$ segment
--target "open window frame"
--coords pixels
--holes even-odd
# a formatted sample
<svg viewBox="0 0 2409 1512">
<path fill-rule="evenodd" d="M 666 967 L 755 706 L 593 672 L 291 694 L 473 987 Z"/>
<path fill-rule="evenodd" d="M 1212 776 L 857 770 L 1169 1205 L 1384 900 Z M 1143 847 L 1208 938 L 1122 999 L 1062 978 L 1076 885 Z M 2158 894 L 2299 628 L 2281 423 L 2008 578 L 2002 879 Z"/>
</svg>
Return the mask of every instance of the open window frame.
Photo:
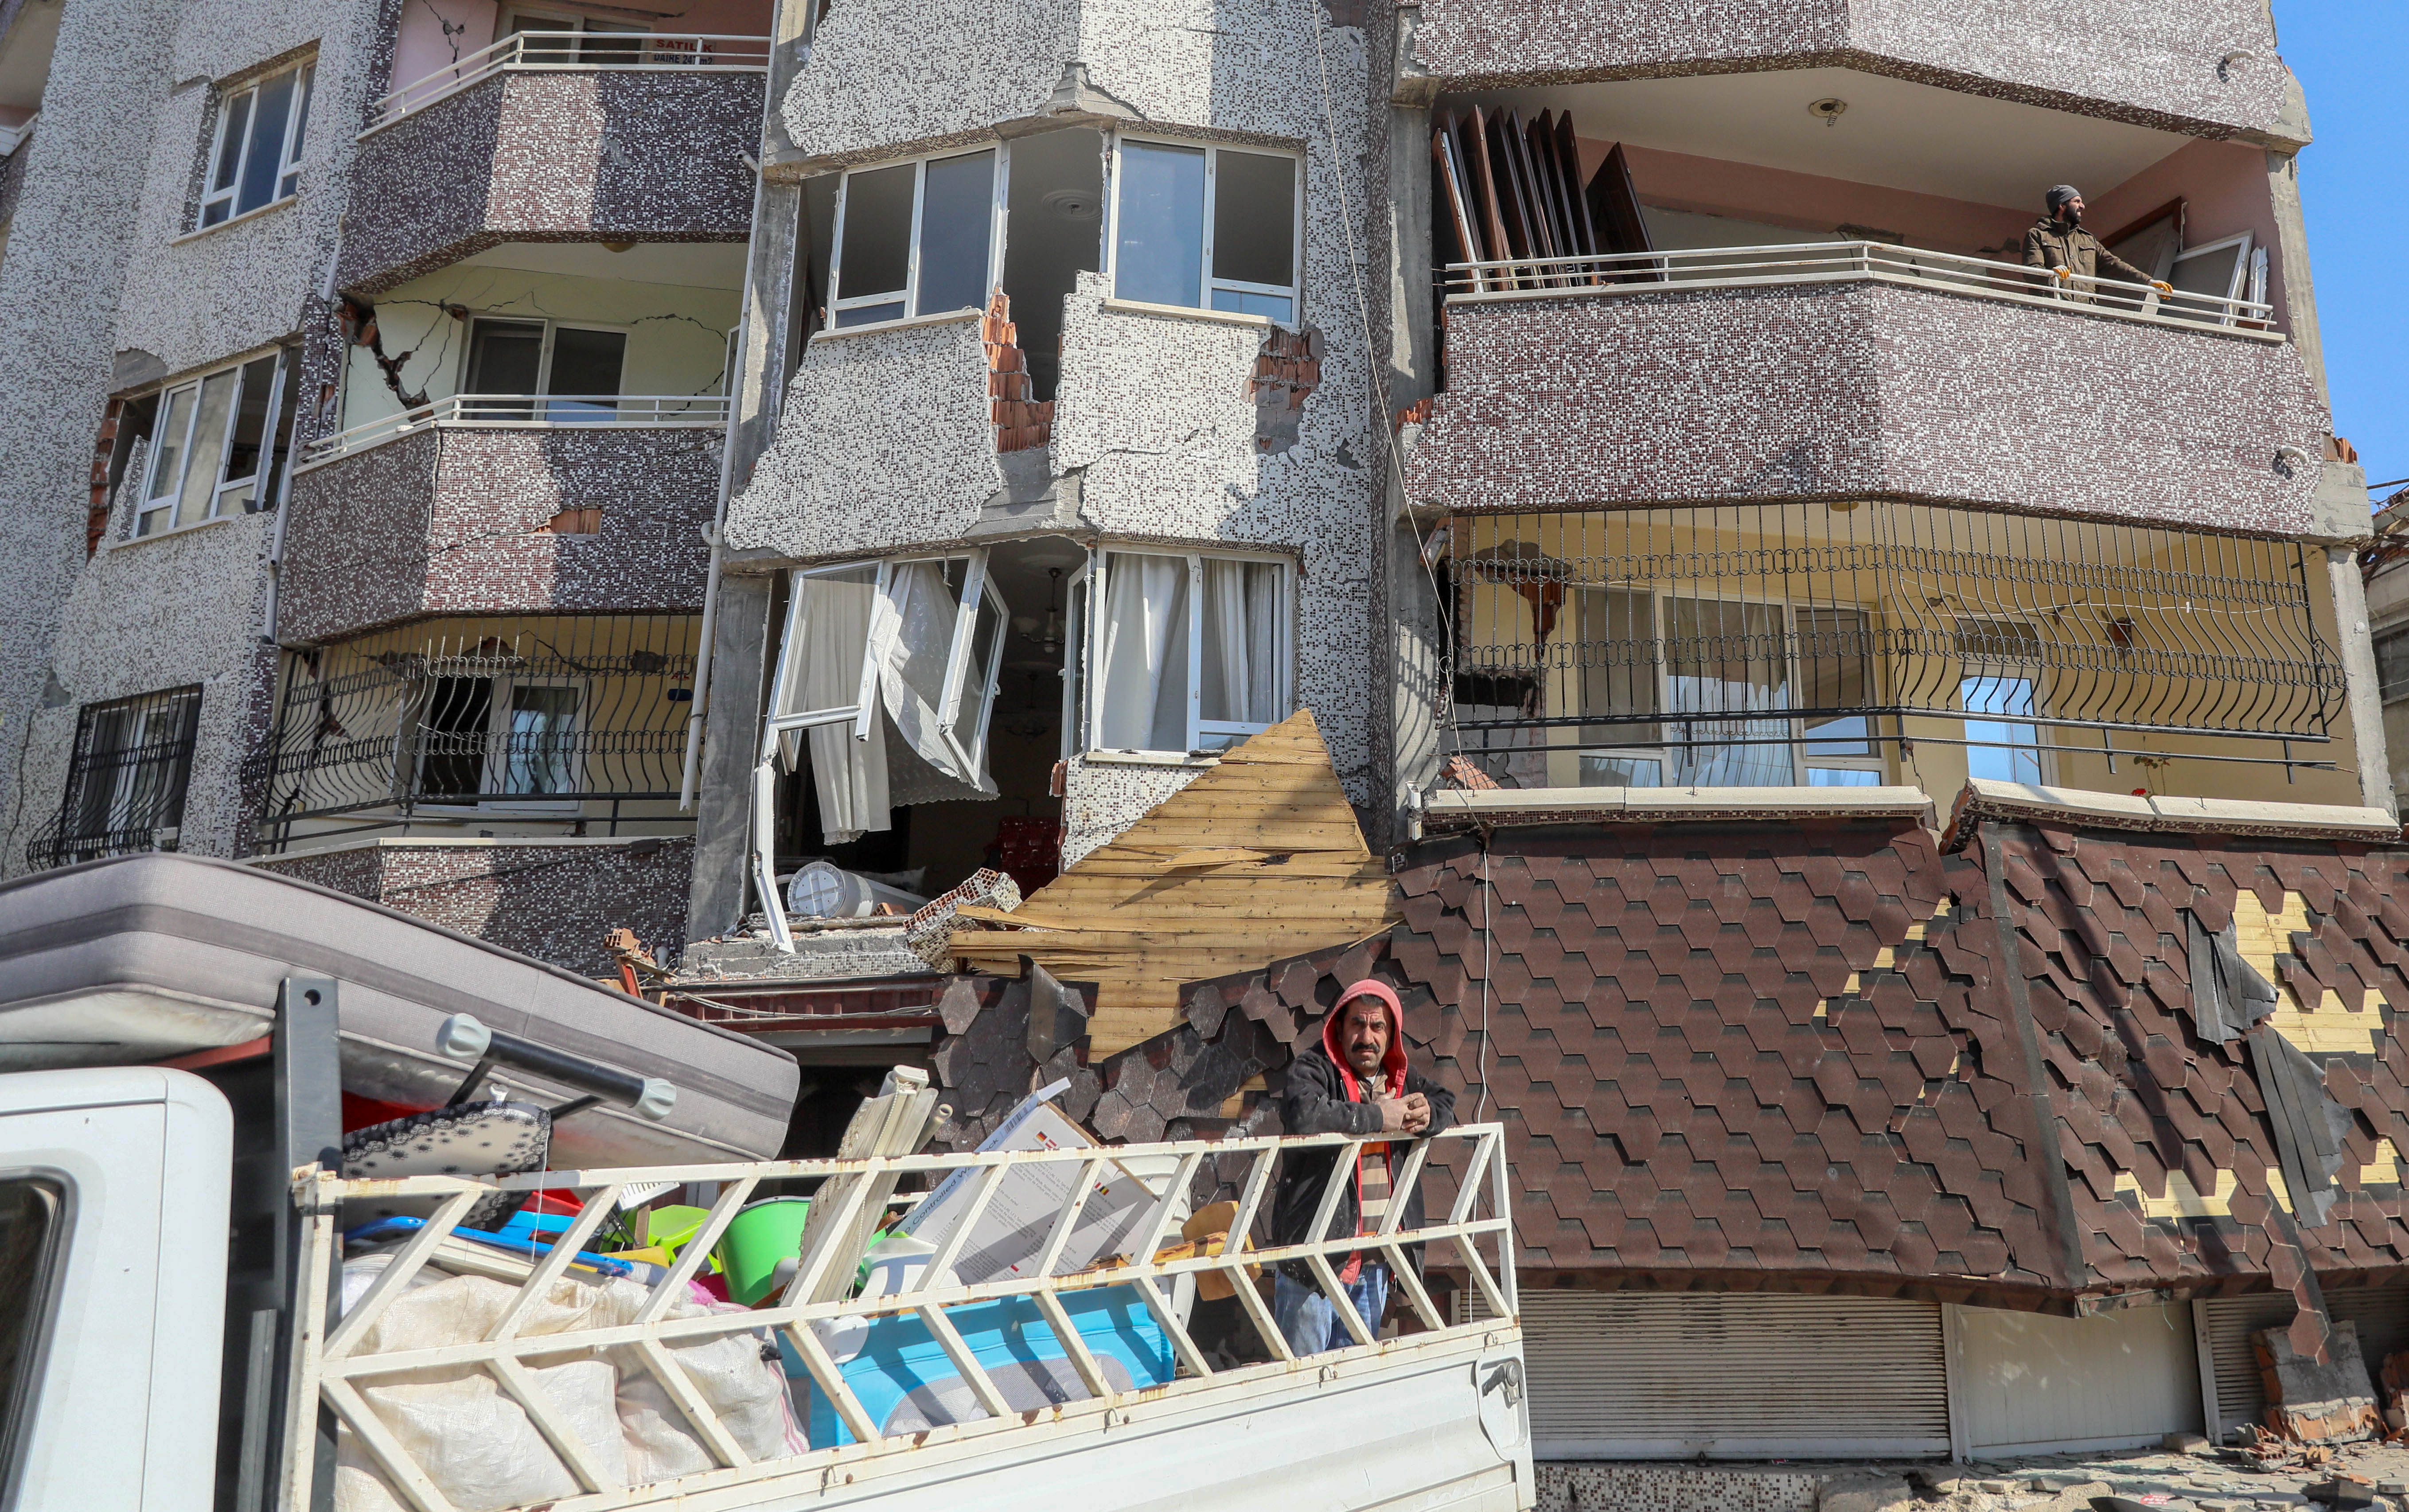
<svg viewBox="0 0 2409 1512">
<path fill-rule="evenodd" d="M 128 540 L 157 537 L 239 513 L 254 513 L 277 507 L 291 468 L 291 411 L 299 349 L 278 346 L 160 388 L 141 475 L 132 480 L 136 498 L 124 529 Z M 261 429 L 256 439 L 244 443 L 246 401 L 254 391 L 261 393 Z M 240 444 L 252 448 L 248 470 L 231 474 Z M 197 457 L 209 459 L 206 482 L 193 476 Z M 212 417 L 212 401 L 223 395 L 223 408 Z"/>
<path fill-rule="evenodd" d="M 804 731 L 832 726 L 845 727 L 857 742 L 880 738 L 884 703 L 881 655 L 901 644 L 914 585 L 926 580 L 902 569 L 934 564 L 941 571 L 959 566 L 961 580 L 945 641 L 945 671 L 935 708 L 940 737 L 963 772 L 983 771 L 1010 623 L 1008 607 L 988 573 L 985 548 L 842 562 L 791 571 L 788 599 L 758 754 L 753 817 L 753 869 L 772 937 L 782 950 L 792 948 L 774 879 L 775 785 L 782 756 L 790 769 L 800 767 L 800 736 Z M 849 578 L 872 590 L 853 700 L 848 703 L 796 707 L 807 645 L 810 583 Z"/>
<path fill-rule="evenodd" d="M 1226 144 L 1142 132 L 1114 132 L 1110 139 L 1110 160 L 1105 193 L 1107 219 L 1104 247 L 1107 285 L 1118 302 L 1228 316 L 1251 316 L 1293 328 L 1302 328 L 1306 161 L 1300 151 L 1280 147 Z M 1132 145 L 1198 151 L 1204 156 L 1198 282 L 1193 301 L 1182 302 L 1143 298 L 1123 290 L 1121 257 L 1125 191 L 1129 183 L 1126 149 Z M 1281 285 L 1219 277 L 1215 270 L 1222 158 L 1227 153 L 1285 159 L 1291 164 L 1291 202 L 1290 212 L 1289 283 Z M 1222 307 L 1216 295 L 1228 296 L 1235 301 L 1286 299 L 1286 314 Z"/>
<path fill-rule="evenodd" d="M 1081 661 L 1073 687 L 1066 689 L 1066 724 L 1077 713 L 1082 752 L 1205 759 L 1264 730 L 1295 711 L 1295 619 L 1297 568 L 1293 558 L 1280 553 L 1232 551 L 1194 552 L 1140 543 L 1109 544 L 1092 552 L 1089 566 L 1073 579 L 1076 618 L 1085 622 L 1072 639 Z M 1183 558 L 1186 564 L 1186 744 L 1176 751 L 1104 744 L 1104 710 L 1116 692 L 1105 676 L 1111 563 L 1114 557 Z M 1203 715 L 1204 566 L 1208 561 L 1267 565 L 1277 569 L 1277 603 L 1274 609 L 1272 719 L 1259 721 L 1210 720 Z M 1075 705 L 1084 697 L 1084 712 Z"/>
<path fill-rule="evenodd" d="M 1003 276 L 1009 203 L 1011 144 L 1006 140 L 984 146 L 857 166 L 844 170 L 839 182 L 829 246 L 829 329 L 849 332 L 951 317 L 985 309 L 989 291 L 999 286 Z M 976 304 L 927 310 L 922 308 L 928 182 L 930 166 L 985 155 L 992 155 L 987 219 L 986 262 Z M 845 281 L 848 215 L 857 198 L 857 185 L 872 176 L 906 168 L 912 172 L 911 208 L 904 245 L 904 281 L 902 287 L 849 294 Z"/>
</svg>

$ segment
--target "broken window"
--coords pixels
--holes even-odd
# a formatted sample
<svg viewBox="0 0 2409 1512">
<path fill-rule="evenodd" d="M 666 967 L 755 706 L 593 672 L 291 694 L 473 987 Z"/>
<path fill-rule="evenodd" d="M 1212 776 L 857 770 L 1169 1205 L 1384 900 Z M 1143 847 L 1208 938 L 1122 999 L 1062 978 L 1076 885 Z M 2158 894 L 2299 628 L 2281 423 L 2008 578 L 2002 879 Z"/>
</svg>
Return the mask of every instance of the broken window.
<svg viewBox="0 0 2409 1512">
<path fill-rule="evenodd" d="M 200 226 L 210 227 L 293 196 L 296 193 L 314 72 L 313 64 L 302 64 L 227 91 L 222 98 L 200 211 Z"/>
<path fill-rule="evenodd" d="M 754 842 L 756 880 L 765 900 L 776 899 L 772 857 L 776 772 L 796 770 L 806 741 L 826 843 L 836 846 L 890 828 L 893 806 L 948 799 L 993 798 L 996 788 L 986 763 L 988 728 L 1002 670 L 1006 606 L 988 576 L 986 551 L 946 556 L 849 563 L 794 571 L 757 779 Z"/>
<path fill-rule="evenodd" d="M 463 391 L 476 401 L 463 405 L 463 418 L 495 420 L 546 420 L 557 423 L 604 423 L 616 416 L 627 335 L 621 329 L 539 321 L 479 317 L 472 324 Z M 541 396 L 545 402 L 494 402 L 522 396 L 527 401 Z"/>
<path fill-rule="evenodd" d="M 293 352 L 267 354 L 167 389 L 159 403 L 132 534 L 144 537 L 221 517 L 273 506 L 291 446 Z"/>
<path fill-rule="evenodd" d="M 1276 723 L 1291 712 L 1290 564 L 1278 558 L 1108 552 L 1100 559 L 1089 600 L 1093 605 L 1091 749 L 1188 753 L 1221 750 Z"/>
<path fill-rule="evenodd" d="M 80 710 L 66 788 L 53 834 L 42 847 L 48 864 L 61 864 L 133 852 L 176 848 L 195 739 L 202 688 L 193 685 L 87 706 Z"/>
<path fill-rule="evenodd" d="M 984 307 L 996 278 L 995 252 L 1000 208 L 998 152 L 997 149 L 845 172 L 837 203 L 831 313 L 834 325 L 845 328 Z"/>
<path fill-rule="evenodd" d="M 1116 139 L 1112 273 L 1116 296 L 1129 301 L 1260 315 L 1287 324 L 1295 321 L 1301 179 L 1295 155 L 1121 137 Z"/>
</svg>

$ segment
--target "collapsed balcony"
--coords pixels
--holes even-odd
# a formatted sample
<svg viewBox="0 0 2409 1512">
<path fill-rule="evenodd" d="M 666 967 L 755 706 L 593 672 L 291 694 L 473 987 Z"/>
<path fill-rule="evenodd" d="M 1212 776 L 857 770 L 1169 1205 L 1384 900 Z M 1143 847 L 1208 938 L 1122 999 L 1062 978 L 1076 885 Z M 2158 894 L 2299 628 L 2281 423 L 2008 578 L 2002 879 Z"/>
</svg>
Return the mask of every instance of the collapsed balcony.
<svg viewBox="0 0 2409 1512">
<path fill-rule="evenodd" d="M 676 809 L 699 633 L 697 615 L 456 619 L 405 627 L 286 655 L 264 772 L 256 849 L 272 853 L 364 833 L 438 835 L 660 835 L 692 831 Z"/>
<path fill-rule="evenodd" d="M 743 241 L 749 234 L 753 186 L 745 158 L 757 145 L 769 50 L 767 4 L 714 7 L 751 35 L 655 33 L 639 24 L 521 18 L 490 45 L 441 62 L 450 36 L 429 36 L 437 18 L 431 8 L 403 12 L 395 77 L 411 80 L 373 105 L 360 141 L 337 283 L 353 292 L 377 291 L 505 241 L 639 242 Z M 493 34 L 496 7 L 485 4 L 468 38 Z M 560 30 L 515 30 L 529 21 Z"/>
<path fill-rule="evenodd" d="M 1441 736 L 1500 780 L 1523 787 L 1917 786 L 1945 801 L 1970 778 L 2117 793 L 2263 798 L 2268 769 L 2282 770 L 2289 801 L 2356 803 L 2332 610 L 2305 547 L 2287 542 L 1882 503 L 1833 503 L 1453 518 L 1445 533 Z"/>
</svg>

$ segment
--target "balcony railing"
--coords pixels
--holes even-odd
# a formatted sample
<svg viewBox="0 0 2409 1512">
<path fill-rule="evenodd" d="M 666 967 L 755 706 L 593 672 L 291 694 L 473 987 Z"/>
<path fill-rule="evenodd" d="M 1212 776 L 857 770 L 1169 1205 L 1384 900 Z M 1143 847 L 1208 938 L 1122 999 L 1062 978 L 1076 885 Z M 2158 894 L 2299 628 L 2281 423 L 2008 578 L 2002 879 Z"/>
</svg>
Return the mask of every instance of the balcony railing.
<svg viewBox="0 0 2409 1512">
<path fill-rule="evenodd" d="M 1814 503 L 1456 518 L 1449 522 L 1442 718 L 1472 751 L 1579 753 L 1585 773 L 1610 785 L 1860 785 L 1874 781 L 1886 751 L 1922 742 L 2117 758 L 2153 755 L 2117 735 L 2177 736 L 2185 760 L 2317 765 L 2293 745 L 2329 743 L 2341 718 L 2344 667 L 2316 621 L 2309 550 L 2298 543 L 1913 505 Z"/>
<path fill-rule="evenodd" d="M 1461 263 L 1448 266 L 1442 281 L 1450 303 L 1501 302 L 1664 293 L 1673 291 L 1881 281 L 2016 303 L 2046 305 L 2145 323 L 2180 325 L 2280 342 L 2270 303 L 2181 291 L 2169 296 L 2151 286 L 2076 276 L 2063 281 L 2046 269 L 1870 241 L 1850 241 Z"/>
<path fill-rule="evenodd" d="M 494 429 L 588 428 L 599 426 L 721 427 L 727 424 L 729 403 L 724 396 L 554 396 L 458 395 L 318 439 L 305 447 L 296 472 L 435 426 L 458 426 Z"/>
<path fill-rule="evenodd" d="M 522 32 L 511 36 L 384 96 L 371 107 L 365 137 L 438 101 L 506 71 L 596 69 L 690 69 L 702 67 L 767 70 L 770 47 L 769 37 L 700 34 Z"/>
<path fill-rule="evenodd" d="M 353 816 L 355 828 L 382 828 L 426 817 L 610 826 L 614 830 L 624 804 L 676 798 L 699 634 L 696 616 L 678 614 L 520 619 L 431 632 L 421 626 L 292 655 L 267 754 L 259 849 L 281 850 L 297 823 Z"/>
</svg>

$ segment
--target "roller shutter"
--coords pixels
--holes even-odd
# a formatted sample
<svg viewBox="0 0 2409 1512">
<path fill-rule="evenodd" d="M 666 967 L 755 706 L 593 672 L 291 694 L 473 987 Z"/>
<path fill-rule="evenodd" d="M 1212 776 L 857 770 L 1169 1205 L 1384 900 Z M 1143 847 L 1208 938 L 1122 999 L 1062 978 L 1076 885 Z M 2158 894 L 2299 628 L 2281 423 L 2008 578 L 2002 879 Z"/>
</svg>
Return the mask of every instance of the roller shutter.
<svg viewBox="0 0 2409 1512">
<path fill-rule="evenodd" d="M 2256 1332 L 2289 1323 L 2295 1304 L 2288 1293 L 2274 1293 L 2214 1299 L 2197 1303 L 2214 1372 L 2218 1434 L 2243 1424 L 2262 1422 L 2266 1401 L 2250 1337 Z M 2329 1312 L 2337 1319 L 2355 1323 L 2363 1360 L 2373 1378 L 2387 1355 L 2409 1348 L 2409 1286 L 2338 1289 L 2326 1292 Z"/>
<path fill-rule="evenodd" d="M 1941 1319 L 1937 1304 L 1894 1300 L 1747 1294 L 1658 1294 L 1525 1289 L 1521 1295 L 1535 1457 L 1541 1460 L 1599 1458 L 1852 1458 L 1948 1453 L 1949 1434 Z"/>
</svg>

